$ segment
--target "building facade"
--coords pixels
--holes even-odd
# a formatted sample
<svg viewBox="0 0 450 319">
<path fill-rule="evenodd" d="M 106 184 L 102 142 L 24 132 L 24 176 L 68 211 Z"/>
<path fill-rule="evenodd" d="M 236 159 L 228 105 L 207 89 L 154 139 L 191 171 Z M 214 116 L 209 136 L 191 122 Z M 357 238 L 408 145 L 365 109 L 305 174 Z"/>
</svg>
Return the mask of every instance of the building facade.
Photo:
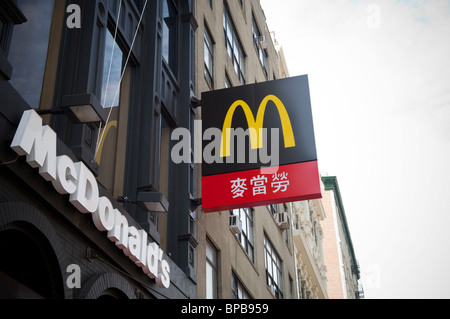
<svg viewBox="0 0 450 319">
<path fill-rule="evenodd" d="M 324 189 L 322 201 L 326 217 L 322 222 L 322 226 L 324 235 L 323 242 L 323 246 L 324 260 L 327 267 L 328 293 L 330 299 L 359 299 L 365 297 L 362 288 L 357 281 L 360 279 L 360 270 L 358 262 L 356 258 L 344 209 L 343 200 L 339 188 L 338 182 L 336 176 L 322 176 L 322 180 L 324 185 Z"/>
<path fill-rule="evenodd" d="M 5 0 L 0 3 L 0 243 L 3 252 L 0 261 L 0 295 L 6 298 L 196 298 L 196 273 L 193 256 L 197 247 L 193 224 L 195 184 L 193 167 L 188 164 L 175 164 L 170 160 L 171 132 L 178 127 L 192 129 L 195 113 L 190 101 L 196 90 L 194 66 L 196 21 L 194 14 L 194 1 L 186 0 Z"/>
<path fill-rule="evenodd" d="M 307 238 L 293 235 L 299 230 L 292 228 L 293 216 L 301 203 L 291 204 L 280 204 L 206 214 L 200 211 L 197 216 L 197 237 L 199 244 L 197 251 L 197 297 L 202 298 L 268 299 L 273 298 L 295 299 L 299 298 L 326 298 L 326 289 L 317 266 L 312 270 L 309 258 L 313 258 L 312 252 L 307 254 L 305 249 L 300 253 L 296 246 L 296 240 L 302 241 Z M 203 92 L 278 79 L 289 76 L 282 49 L 272 38 L 268 28 L 263 10 L 258 0 L 231 0 L 219 1 L 197 0 L 196 5 L 196 19 L 199 25 L 196 37 L 196 65 L 197 97 Z M 305 282 L 299 280 L 300 269 L 303 269 Z M 297 263 L 297 255 L 302 264 Z M 314 278 L 309 275 L 312 271 Z M 301 244 L 306 247 L 306 243 Z"/>
<path fill-rule="evenodd" d="M 291 203 L 293 212 L 292 219 L 293 235 L 296 254 L 296 258 L 297 278 L 299 290 L 299 298 L 304 299 L 328 299 L 327 284 L 327 268 L 325 264 L 322 245 L 324 234 L 321 224 L 325 218 L 325 213 L 321 199 L 315 199 L 306 201 Z"/>
</svg>

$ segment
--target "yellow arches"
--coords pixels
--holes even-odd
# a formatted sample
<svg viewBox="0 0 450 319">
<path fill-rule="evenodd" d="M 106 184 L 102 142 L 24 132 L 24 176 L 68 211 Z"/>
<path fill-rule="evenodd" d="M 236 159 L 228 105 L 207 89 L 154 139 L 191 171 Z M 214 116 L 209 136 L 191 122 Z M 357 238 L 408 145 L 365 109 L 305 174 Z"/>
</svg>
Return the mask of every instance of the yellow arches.
<svg viewBox="0 0 450 319">
<path fill-rule="evenodd" d="M 117 119 L 116 121 L 110 121 L 106 127 L 102 129 L 101 133 L 100 131 L 100 136 L 102 136 L 104 130 L 104 136 L 98 148 L 98 151 L 95 159 L 98 164 L 100 164 L 101 160 L 102 151 L 106 138 L 111 127 L 116 127 L 117 129 L 118 123 Z"/>
<path fill-rule="evenodd" d="M 290 119 L 285 107 L 281 100 L 274 95 L 267 95 L 261 103 L 258 110 L 256 121 L 252 112 L 248 104 L 244 101 L 238 100 L 232 104 L 227 113 L 224 123 L 222 133 L 220 157 L 226 157 L 230 156 L 230 140 L 232 119 L 237 108 L 241 106 L 245 114 L 249 128 L 251 147 L 253 149 L 259 149 L 263 147 L 263 125 L 266 108 L 269 101 L 274 102 L 278 110 L 281 120 L 281 121 L 285 144 L 285 148 L 295 147 L 295 140 Z"/>
</svg>

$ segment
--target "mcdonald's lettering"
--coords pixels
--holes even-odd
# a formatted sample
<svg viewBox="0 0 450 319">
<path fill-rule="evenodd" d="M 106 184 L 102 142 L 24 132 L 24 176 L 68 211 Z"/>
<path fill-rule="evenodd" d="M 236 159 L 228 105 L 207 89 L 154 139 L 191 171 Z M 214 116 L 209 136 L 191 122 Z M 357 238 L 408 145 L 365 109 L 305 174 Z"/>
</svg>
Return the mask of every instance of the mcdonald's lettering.
<svg viewBox="0 0 450 319">
<path fill-rule="evenodd" d="M 211 151 L 217 160 L 213 161 L 203 158 L 202 167 L 202 207 L 204 212 L 211 212 L 317 198 L 321 197 L 319 176 L 310 98 L 308 76 L 301 76 L 202 93 L 202 121 L 203 155 Z M 266 161 L 267 155 L 271 153 L 271 161 Z M 246 134 L 235 134 L 244 130 Z M 259 156 L 255 160 L 255 151 Z"/>
<path fill-rule="evenodd" d="M 221 150 L 221 157 L 226 157 L 230 156 L 230 133 L 232 121 L 236 109 L 240 106 L 244 110 L 249 128 L 251 149 L 259 149 L 263 147 L 263 130 L 264 117 L 267 105 L 269 101 L 274 101 L 281 119 L 281 124 L 285 142 L 285 148 L 295 147 L 295 140 L 291 123 L 288 112 L 280 99 L 274 95 L 267 95 L 261 103 L 257 115 L 255 122 L 254 116 L 249 106 L 245 101 L 239 100 L 233 103 L 233 104 L 229 109 L 226 115 L 222 131 Z"/>
</svg>

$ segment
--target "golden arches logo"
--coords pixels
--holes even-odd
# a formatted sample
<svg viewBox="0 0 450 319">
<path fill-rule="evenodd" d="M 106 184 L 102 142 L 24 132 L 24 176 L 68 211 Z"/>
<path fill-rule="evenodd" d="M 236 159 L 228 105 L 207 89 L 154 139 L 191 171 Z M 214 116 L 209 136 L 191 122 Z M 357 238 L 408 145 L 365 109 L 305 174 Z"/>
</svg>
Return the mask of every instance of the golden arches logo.
<svg viewBox="0 0 450 319">
<path fill-rule="evenodd" d="M 98 164 L 102 163 L 101 162 L 101 158 L 104 144 L 107 136 L 111 128 L 113 127 L 117 128 L 118 124 L 118 122 L 116 119 L 115 121 L 111 121 L 104 129 L 102 129 L 100 136 L 104 136 L 104 137 L 101 142 L 99 146 L 98 144 L 98 149 L 97 154 L 95 159 Z"/>
<path fill-rule="evenodd" d="M 249 128 L 251 149 L 259 149 L 263 147 L 263 128 L 264 116 L 268 102 L 271 101 L 276 105 L 281 121 L 285 144 L 285 148 L 290 148 L 296 146 L 291 122 L 285 106 L 279 98 L 274 95 L 269 95 L 264 98 L 259 107 L 256 119 L 256 122 L 252 112 L 248 104 L 244 101 L 238 100 L 232 104 L 227 113 L 223 126 L 220 153 L 221 158 L 230 156 L 230 140 L 232 119 L 236 110 L 239 106 L 242 107 L 246 117 Z"/>
</svg>

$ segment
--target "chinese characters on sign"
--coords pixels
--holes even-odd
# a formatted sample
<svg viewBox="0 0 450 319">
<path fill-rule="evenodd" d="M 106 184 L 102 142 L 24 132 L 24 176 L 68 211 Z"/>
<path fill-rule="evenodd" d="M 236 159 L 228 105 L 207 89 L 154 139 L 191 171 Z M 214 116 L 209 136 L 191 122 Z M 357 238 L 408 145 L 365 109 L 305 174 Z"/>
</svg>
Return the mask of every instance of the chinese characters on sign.
<svg viewBox="0 0 450 319">
<path fill-rule="evenodd" d="M 243 197 L 244 194 L 247 189 L 246 186 L 246 179 L 241 179 L 239 178 L 231 182 L 233 183 L 231 189 L 232 187 L 233 198 Z"/>
<path fill-rule="evenodd" d="M 280 192 L 286 192 L 290 183 L 288 179 L 288 173 L 284 172 L 278 174 L 276 173 L 270 176 L 271 182 L 269 185 L 268 183 L 268 179 L 266 175 L 258 175 L 253 177 L 250 181 L 250 185 L 252 188 L 252 192 L 253 196 L 262 195 L 267 195 L 267 186 L 270 185 L 269 190 L 274 194 Z M 247 179 L 238 178 L 238 179 L 230 181 L 231 185 L 231 192 L 234 199 L 240 197 L 244 197 L 244 193 L 248 190 L 247 185 Z"/>
<path fill-rule="evenodd" d="M 205 206 L 212 202 L 216 205 L 214 209 L 221 211 L 234 209 L 235 207 L 246 208 L 267 205 L 268 202 L 277 204 L 280 203 L 310 199 L 312 195 L 317 198 L 321 196 L 320 189 L 316 187 L 315 181 L 319 178 L 318 173 L 318 165 L 316 161 L 287 165 L 274 172 L 273 168 L 234 172 L 226 174 L 216 175 L 203 177 L 202 182 L 202 188 L 207 194 Z"/>
</svg>

